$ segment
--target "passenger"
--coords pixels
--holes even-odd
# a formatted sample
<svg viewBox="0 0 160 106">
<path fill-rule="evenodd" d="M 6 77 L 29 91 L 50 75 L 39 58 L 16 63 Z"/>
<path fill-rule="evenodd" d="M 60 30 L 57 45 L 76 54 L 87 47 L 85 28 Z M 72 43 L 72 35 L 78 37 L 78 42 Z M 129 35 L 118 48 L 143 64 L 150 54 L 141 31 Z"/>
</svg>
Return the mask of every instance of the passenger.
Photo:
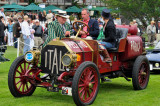
<svg viewBox="0 0 160 106">
<path fill-rule="evenodd" d="M 81 38 L 86 38 L 87 36 L 91 36 L 92 38 L 92 39 L 96 40 L 99 34 L 99 28 L 98 21 L 94 19 L 90 19 L 90 17 L 88 9 L 84 8 L 83 10 L 82 8 L 81 15 L 83 19 L 83 22 L 87 24 L 88 25 L 90 29 L 87 29 L 87 26 L 82 29 L 85 31 L 80 31 L 79 36 L 80 34 Z M 86 32 L 89 31 L 89 33 L 88 34 L 84 33 Z"/>
<path fill-rule="evenodd" d="M 47 45 L 48 43 L 49 42 L 57 37 L 61 38 L 60 39 L 65 37 L 70 36 L 71 32 L 71 28 L 70 26 L 66 21 L 67 17 L 68 19 L 69 17 L 66 13 L 66 11 L 58 11 L 58 13 L 56 15 L 57 20 L 54 21 L 49 23 L 48 26 L 48 36 L 43 45 L 43 47 Z"/>
<path fill-rule="evenodd" d="M 102 19 L 104 20 L 104 24 L 103 28 L 104 26 L 103 30 L 104 28 L 103 32 L 104 30 L 105 39 L 102 39 L 102 42 L 98 42 L 103 45 L 104 45 L 104 46 L 106 49 L 105 48 L 102 52 L 103 57 L 104 55 L 104 60 L 102 61 L 107 62 L 111 62 L 111 59 L 109 55 L 107 50 L 105 50 L 108 48 L 114 48 L 116 43 L 116 37 L 115 39 L 116 31 L 115 25 L 112 19 L 111 18 L 110 11 L 108 9 L 104 9 L 102 12 Z"/>
</svg>

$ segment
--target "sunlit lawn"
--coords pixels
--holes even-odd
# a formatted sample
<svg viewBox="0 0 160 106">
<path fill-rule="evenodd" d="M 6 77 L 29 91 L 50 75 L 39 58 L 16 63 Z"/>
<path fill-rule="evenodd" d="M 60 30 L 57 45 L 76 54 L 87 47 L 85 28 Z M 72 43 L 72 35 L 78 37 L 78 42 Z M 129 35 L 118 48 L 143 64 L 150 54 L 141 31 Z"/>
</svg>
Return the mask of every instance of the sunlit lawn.
<svg viewBox="0 0 160 106">
<path fill-rule="evenodd" d="M 93 106 L 111 106 L 115 105 L 132 106 L 140 106 L 138 105 L 145 106 L 149 106 L 154 105 L 159 106 L 160 104 L 160 74 L 151 74 L 149 84 L 147 88 L 147 89 L 139 91 L 134 91 L 132 86 L 132 82 L 129 82 L 122 78 L 113 79 L 112 82 L 107 82 L 100 84 L 100 87 L 98 95 L 94 103 L 93 102 Z M 33 95 L 29 97 L 15 98 L 12 96 L 8 88 L 8 72 L 11 65 L 11 64 L 16 57 L 16 51 L 17 50 L 10 46 L 6 52 L 5 57 L 11 59 L 11 61 L 9 62 L 1 63 L 0 66 L 0 106 L 70 106 L 75 105 L 73 100 L 71 96 L 67 96 L 61 95 L 61 93 L 48 92 L 45 88 L 37 88 L 33 94 Z"/>
</svg>

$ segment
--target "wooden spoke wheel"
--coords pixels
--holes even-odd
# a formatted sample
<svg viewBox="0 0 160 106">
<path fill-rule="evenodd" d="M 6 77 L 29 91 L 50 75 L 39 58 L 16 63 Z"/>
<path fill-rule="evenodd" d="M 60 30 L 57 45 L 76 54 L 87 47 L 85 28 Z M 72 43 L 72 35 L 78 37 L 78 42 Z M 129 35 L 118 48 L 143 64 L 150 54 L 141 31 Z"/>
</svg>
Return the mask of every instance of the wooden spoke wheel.
<svg viewBox="0 0 160 106">
<path fill-rule="evenodd" d="M 85 105 L 89 105 L 93 103 L 97 95 L 99 87 L 100 80 L 99 76 L 99 72 L 97 67 L 94 63 L 90 62 L 85 62 L 81 64 L 76 71 L 76 72 L 73 79 L 72 88 L 72 94 L 74 101 L 76 104 L 76 105 L 80 106 Z"/>
<path fill-rule="evenodd" d="M 149 80 L 150 72 L 149 68 L 149 64 L 148 59 L 144 56 L 139 56 L 135 61 L 132 72 L 132 83 L 135 90 L 141 90 L 146 88 L 148 84 Z"/>
<path fill-rule="evenodd" d="M 21 56 L 17 58 L 12 64 L 9 71 L 8 78 L 8 84 L 11 94 L 15 97 L 29 96 L 32 95 L 36 88 L 27 77 L 30 76 L 32 76 L 34 73 L 34 69 L 33 71 L 29 71 L 29 72 L 28 74 L 28 70 L 32 69 L 30 68 L 30 64 L 25 61 L 24 56 Z"/>
</svg>

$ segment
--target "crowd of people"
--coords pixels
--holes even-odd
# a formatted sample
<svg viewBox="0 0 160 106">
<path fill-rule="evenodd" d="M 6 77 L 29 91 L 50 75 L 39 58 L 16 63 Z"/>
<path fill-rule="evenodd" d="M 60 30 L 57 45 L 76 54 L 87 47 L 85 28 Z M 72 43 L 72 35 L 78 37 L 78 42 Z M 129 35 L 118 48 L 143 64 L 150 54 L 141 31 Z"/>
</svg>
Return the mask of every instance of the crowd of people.
<svg viewBox="0 0 160 106">
<path fill-rule="evenodd" d="M 1 8 L 0 13 L 0 45 L 4 45 L 13 46 L 17 49 L 17 41 L 19 41 L 19 48 L 20 54 L 24 54 L 35 46 L 37 47 L 43 43 L 43 47 L 44 47 L 52 40 L 56 40 L 57 36 L 60 39 L 65 37 L 69 37 L 76 34 L 76 33 L 71 26 L 71 22 L 69 19 L 69 17 L 66 12 L 61 10 L 57 12 L 57 14 L 52 13 L 49 9 L 48 14 L 45 11 L 37 13 L 30 13 L 32 12 L 24 13 L 23 11 L 15 14 L 4 15 L 4 10 L 5 9 Z M 110 48 L 115 47 L 115 37 L 116 31 L 115 24 L 108 9 L 104 9 L 102 12 L 101 16 L 98 20 L 90 18 L 89 10 L 85 8 L 81 10 L 81 17 L 83 22 L 89 26 L 89 31 L 87 26 L 83 27 L 83 30 L 79 32 L 79 37 L 84 38 L 90 37 L 95 40 L 99 39 L 98 37 L 100 33 L 105 35 L 104 36 L 99 43 L 105 46 L 102 47 L 104 56 L 104 61 L 109 62 L 111 61 L 107 51 L 106 52 L 105 48 Z M 157 32 L 156 27 L 154 21 L 151 21 L 151 23 L 147 28 L 148 40 L 149 44 L 154 42 L 156 33 L 159 33 L 160 33 L 159 29 L 160 29 L 160 24 L 158 24 L 159 26 L 158 32 Z M 138 26 L 136 20 L 132 20 L 134 21 L 129 24 Z M 75 20 L 76 22 L 77 18 L 76 16 Z M 157 39 L 159 39 L 158 36 Z"/>
</svg>

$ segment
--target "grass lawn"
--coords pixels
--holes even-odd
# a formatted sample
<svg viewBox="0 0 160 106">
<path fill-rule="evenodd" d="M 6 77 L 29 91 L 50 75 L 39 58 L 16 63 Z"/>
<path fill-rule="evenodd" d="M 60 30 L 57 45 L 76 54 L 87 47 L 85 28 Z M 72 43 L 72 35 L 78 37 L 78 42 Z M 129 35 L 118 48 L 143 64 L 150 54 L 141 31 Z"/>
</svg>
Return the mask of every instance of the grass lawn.
<svg viewBox="0 0 160 106">
<path fill-rule="evenodd" d="M 147 89 L 139 91 L 134 91 L 132 86 L 132 82 L 127 81 L 123 78 L 118 78 L 114 79 L 110 82 L 101 83 L 98 95 L 95 101 L 92 106 L 111 106 L 115 105 L 126 106 L 149 106 L 154 105 L 159 106 L 160 104 L 160 74 L 151 74 L 149 83 Z M 75 106 L 74 102 L 71 96 L 67 96 L 61 95 L 61 93 L 48 92 L 45 88 L 37 88 L 33 94 L 33 95 L 29 97 L 15 98 L 12 96 L 8 88 L 8 72 L 11 65 L 13 61 L 16 57 L 16 51 L 17 50 L 12 47 L 8 47 L 8 49 L 6 52 L 5 57 L 10 59 L 12 61 L 3 63 L 0 64 L 0 106 Z"/>
</svg>

